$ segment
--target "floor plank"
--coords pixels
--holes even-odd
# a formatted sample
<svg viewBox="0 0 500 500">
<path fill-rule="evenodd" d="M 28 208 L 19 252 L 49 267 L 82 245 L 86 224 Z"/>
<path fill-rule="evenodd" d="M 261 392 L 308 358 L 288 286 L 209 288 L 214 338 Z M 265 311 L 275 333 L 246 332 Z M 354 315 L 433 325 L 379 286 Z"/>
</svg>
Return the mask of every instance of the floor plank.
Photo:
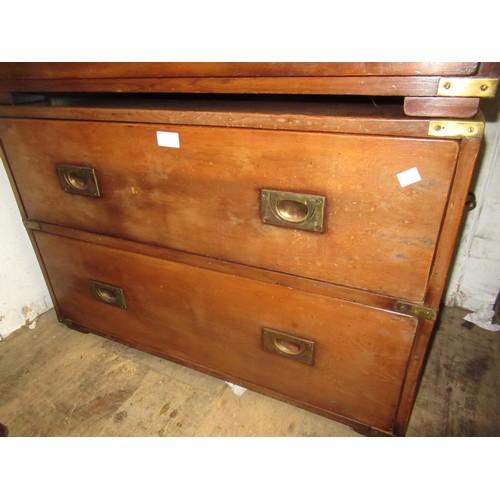
<svg viewBox="0 0 500 500">
<path fill-rule="evenodd" d="M 25 327 L 0 342 L 0 421 L 9 427 L 10 436 L 159 436 L 182 437 L 224 436 L 355 437 L 359 435 L 349 427 L 249 390 L 238 397 L 224 381 L 94 335 L 74 331 L 57 322 L 54 311 L 49 311 L 38 318 L 36 327 L 32 329 Z M 500 424 L 497 416 L 500 406 L 500 334 L 462 325 L 465 310 L 444 308 L 429 356 L 408 430 L 407 436 L 500 436 Z"/>
</svg>

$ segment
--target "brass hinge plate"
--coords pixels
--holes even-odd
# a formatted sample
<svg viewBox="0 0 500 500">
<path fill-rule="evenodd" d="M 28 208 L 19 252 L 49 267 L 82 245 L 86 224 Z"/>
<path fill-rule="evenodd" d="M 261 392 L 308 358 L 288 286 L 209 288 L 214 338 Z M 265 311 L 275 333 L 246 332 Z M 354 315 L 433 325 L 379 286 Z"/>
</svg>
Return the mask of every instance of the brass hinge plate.
<svg viewBox="0 0 500 500">
<path fill-rule="evenodd" d="M 29 220 L 23 220 L 23 223 L 26 228 L 26 229 L 35 230 L 40 230 L 40 226 L 38 222 L 37 221 Z"/>
<path fill-rule="evenodd" d="M 437 316 L 437 311 L 433 310 L 433 309 L 422 306 L 404 302 L 398 301 L 395 305 L 395 310 L 400 313 L 409 315 L 414 316 L 421 319 L 431 320 L 435 320 Z"/>
<path fill-rule="evenodd" d="M 497 78 L 440 78 L 438 86 L 437 96 L 456 97 L 475 97 L 490 98 L 495 96 L 498 87 L 499 79 Z"/>
<path fill-rule="evenodd" d="M 445 120 L 439 120 L 435 121 L 431 121 L 428 130 L 428 135 L 434 137 L 445 137 L 449 138 L 460 137 L 481 137 L 484 131 L 484 122 L 480 121 L 467 121 Z"/>
</svg>

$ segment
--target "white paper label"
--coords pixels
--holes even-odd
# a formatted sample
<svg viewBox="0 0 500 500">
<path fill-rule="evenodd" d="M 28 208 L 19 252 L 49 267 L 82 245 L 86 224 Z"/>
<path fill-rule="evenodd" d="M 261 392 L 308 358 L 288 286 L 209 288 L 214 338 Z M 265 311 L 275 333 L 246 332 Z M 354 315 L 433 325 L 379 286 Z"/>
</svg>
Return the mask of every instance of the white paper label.
<svg viewBox="0 0 500 500">
<path fill-rule="evenodd" d="M 157 138 L 157 142 L 158 146 L 165 147 L 176 148 L 180 148 L 179 134 L 175 132 L 156 131 Z"/>
<path fill-rule="evenodd" d="M 232 383 L 226 381 L 225 383 L 230 387 L 235 395 L 240 396 L 244 393 L 247 389 Z"/>
<path fill-rule="evenodd" d="M 409 185 L 413 184 L 422 180 L 417 167 L 412 167 L 414 168 L 409 169 L 398 174 L 397 175 L 398 180 L 401 186 L 401 187 L 405 187 Z"/>
</svg>

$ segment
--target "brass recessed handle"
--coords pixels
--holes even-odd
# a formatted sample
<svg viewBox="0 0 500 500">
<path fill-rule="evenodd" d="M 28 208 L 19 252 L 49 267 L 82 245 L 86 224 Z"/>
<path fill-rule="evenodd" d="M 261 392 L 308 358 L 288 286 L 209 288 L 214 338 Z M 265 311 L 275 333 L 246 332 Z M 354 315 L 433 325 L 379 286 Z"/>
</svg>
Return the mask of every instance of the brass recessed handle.
<svg viewBox="0 0 500 500">
<path fill-rule="evenodd" d="M 264 350 L 310 365 L 313 365 L 314 359 L 314 353 L 315 343 L 311 341 L 269 328 L 262 328 L 262 337 Z"/>
<path fill-rule="evenodd" d="M 297 356 L 304 352 L 305 347 L 304 343 L 299 341 L 281 338 L 274 337 L 273 340 L 274 346 L 281 352 L 293 356 Z"/>
<path fill-rule="evenodd" d="M 95 169 L 90 167 L 86 167 L 71 165 L 57 165 L 56 167 L 61 186 L 65 192 L 95 197 L 100 197 L 100 192 Z"/>
<path fill-rule="evenodd" d="M 323 196 L 290 192 L 262 189 L 261 194 L 261 211 L 263 223 L 288 227 L 318 232 L 324 232 L 324 226 L 326 198 Z"/>
<path fill-rule="evenodd" d="M 104 283 L 93 280 L 89 280 L 90 289 L 93 297 L 98 301 L 107 304 L 126 309 L 126 305 L 125 300 L 123 289 L 114 285 Z"/>
<path fill-rule="evenodd" d="M 287 199 L 280 199 L 282 200 L 277 200 L 275 209 L 280 218 L 281 218 L 285 221 L 293 223 L 298 223 L 302 222 L 307 219 L 310 213 L 310 208 L 306 202 L 301 200 Z"/>
</svg>

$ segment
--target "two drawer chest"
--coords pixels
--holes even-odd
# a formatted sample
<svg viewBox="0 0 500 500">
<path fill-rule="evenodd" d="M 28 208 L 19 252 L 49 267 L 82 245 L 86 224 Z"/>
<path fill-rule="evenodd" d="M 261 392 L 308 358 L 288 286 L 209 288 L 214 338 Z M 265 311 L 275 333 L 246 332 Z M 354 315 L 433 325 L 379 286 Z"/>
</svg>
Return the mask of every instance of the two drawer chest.
<svg viewBox="0 0 500 500">
<path fill-rule="evenodd" d="M 172 360 L 342 422 L 365 434 L 405 434 L 453 253 L 484 126 L 478 107 L 480 97 L 492 97 L 498 82 L 498 65 L 473 63 L 315 64 L 276 63 L 38 64 L 0 64 L 0 136 L 3 159 L 60 320 L 72 328 L 95 333 Z"/>
</svg>

